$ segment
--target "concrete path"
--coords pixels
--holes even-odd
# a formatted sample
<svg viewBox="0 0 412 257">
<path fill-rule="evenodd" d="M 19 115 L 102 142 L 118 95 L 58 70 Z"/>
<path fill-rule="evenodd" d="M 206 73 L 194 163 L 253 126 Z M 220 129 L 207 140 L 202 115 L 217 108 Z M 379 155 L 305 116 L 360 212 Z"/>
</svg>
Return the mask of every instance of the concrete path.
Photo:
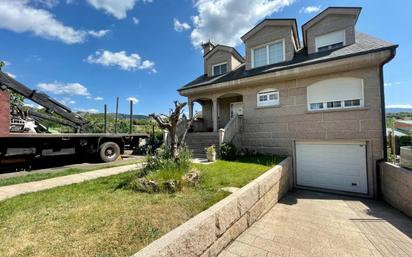
<svg viewBox="0 0 412 257">
<path fill-rule="evenodd" d="M 220 257 L 259 256 L 311 257 L 354 256 L 377 257 L 387 256 L 400 257 L 412 256 L 412 220 L 383 202 L 350 198 L 328 194 L 318 193 L 307 191 L 297 191 L 288 195 L 261 219 L 242 234 L 218 256 Z"/>
<path fill-rule="evenodd" d="M 58 177 L 39 181 L 25 183 L 19 184 L 0 187 L 0 201 L 23 194 L 35 192 L 61 186 L 73 184 L 95 179 L 114 175 L 127 172 L 131 170 L 142 168 L 143 164 L 141 163 L 135 164 L 122 166 L 98 170 L 76 174 Z"/>
</svg>

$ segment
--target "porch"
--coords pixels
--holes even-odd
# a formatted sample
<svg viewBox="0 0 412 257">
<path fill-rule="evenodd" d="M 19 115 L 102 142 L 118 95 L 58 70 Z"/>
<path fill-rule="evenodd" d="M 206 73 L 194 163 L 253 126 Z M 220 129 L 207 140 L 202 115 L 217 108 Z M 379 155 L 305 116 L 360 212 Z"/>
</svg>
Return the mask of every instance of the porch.
<svg viewBox="0 0 412 257">
<path fill-rule="evenodd" d="M 243 116 L 243 96 L 239 94 L 235 93 L 230 93 L 216 97 L 209 97 L 189 98 L 188 101 L 189 115 L 189 119 L 195 118 L 188 133 L 205 132 L 217 132 L 225 127 L 233 117 L 238 116 Z"/>
</svg>

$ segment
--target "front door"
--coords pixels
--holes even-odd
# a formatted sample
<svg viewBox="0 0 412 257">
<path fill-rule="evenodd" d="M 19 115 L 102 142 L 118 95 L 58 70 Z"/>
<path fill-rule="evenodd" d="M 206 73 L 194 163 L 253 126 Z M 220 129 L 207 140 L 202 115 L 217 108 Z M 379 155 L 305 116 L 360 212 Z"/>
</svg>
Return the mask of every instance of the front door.
<svg viewBox="0 0 412 257">
<path fill-rule="evenodd" d="M 230 118 L 233 118 L 235 115 L 236 114 L 240 116 L 244 115 L 243 114 L 243 103 L 241 102 L 235 102 L 230 104 Z"/>
</svg>

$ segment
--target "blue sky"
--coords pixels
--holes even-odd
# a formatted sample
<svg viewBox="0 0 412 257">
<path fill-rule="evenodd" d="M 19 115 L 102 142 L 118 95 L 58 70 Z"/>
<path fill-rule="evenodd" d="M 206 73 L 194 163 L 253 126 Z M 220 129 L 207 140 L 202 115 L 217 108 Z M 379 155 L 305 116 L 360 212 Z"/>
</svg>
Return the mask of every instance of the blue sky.
<svg viewBox="0 0 412 257">
<path fill-rule="evenodd" d="M 114 111 L 115 97 L 120 97 L 120 112 L 128 113 L 128 98 L 136 100 L 135 113 L 146 114 L 154 112 L 167 112 L 174 99 L 185 101 L 175 90 L 203 73 L 203 65 L 202 54 L 197 44 L 210 38 L 218 43 L 234 45 L 243 55 L 244 49 L 238 38 L 265 17 L 280 18 L 297 18 L 300 26 L 319 12 L 329 6 L 361 6 L 363 9 L 357 25 L 358 30 L 400 45 L 395 59 L 385 66 L 385 89 L 387 106 L 412 107 L 412 48 L 410 31 L 412 2 L 399 0 L 387 1 L 335 1 L 267 0 L 58 0 L 0 0 L 0 59 L 6 61 L 7 65 L 4 70 L 15 76 L 20 81 L 34 89 L 42 90 L 75 110 L 102 111 L 105 103 L 109 105 L 109 111 Z"/>
</svg>

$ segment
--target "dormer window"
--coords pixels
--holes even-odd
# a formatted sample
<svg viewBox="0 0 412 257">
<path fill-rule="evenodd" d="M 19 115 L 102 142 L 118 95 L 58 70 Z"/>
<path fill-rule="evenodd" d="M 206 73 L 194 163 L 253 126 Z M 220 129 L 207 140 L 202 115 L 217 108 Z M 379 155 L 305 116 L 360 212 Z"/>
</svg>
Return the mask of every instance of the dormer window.
<svg viewBox="0 0 412 257">
<path fill-rule="evenodd" d="M 316 37 L 315 39 L 316 51 L 318 52 L 330 50 L 335 49 L 341 47 L 345 45 L 345 30 L 339 30 L 341 31 L 337 31 Z"/>
<path fill-rule="evenodd" d="M 252 68 L 256 68 L 262 66 L 276 63 L 281 62 L 285 60 L 285 54 L 284 41 L 283 39 L 265 45 L 256 47 L 252 49 L 251 53 L 252 57 Z"/>
<path fill-rule="evenodd" d="M 226 62 L 222 63 L 216 64 L 212 66 L 212 76 L 215 76 L 223 74 L 227 72 L 227 63 Z"/>
</svg>

